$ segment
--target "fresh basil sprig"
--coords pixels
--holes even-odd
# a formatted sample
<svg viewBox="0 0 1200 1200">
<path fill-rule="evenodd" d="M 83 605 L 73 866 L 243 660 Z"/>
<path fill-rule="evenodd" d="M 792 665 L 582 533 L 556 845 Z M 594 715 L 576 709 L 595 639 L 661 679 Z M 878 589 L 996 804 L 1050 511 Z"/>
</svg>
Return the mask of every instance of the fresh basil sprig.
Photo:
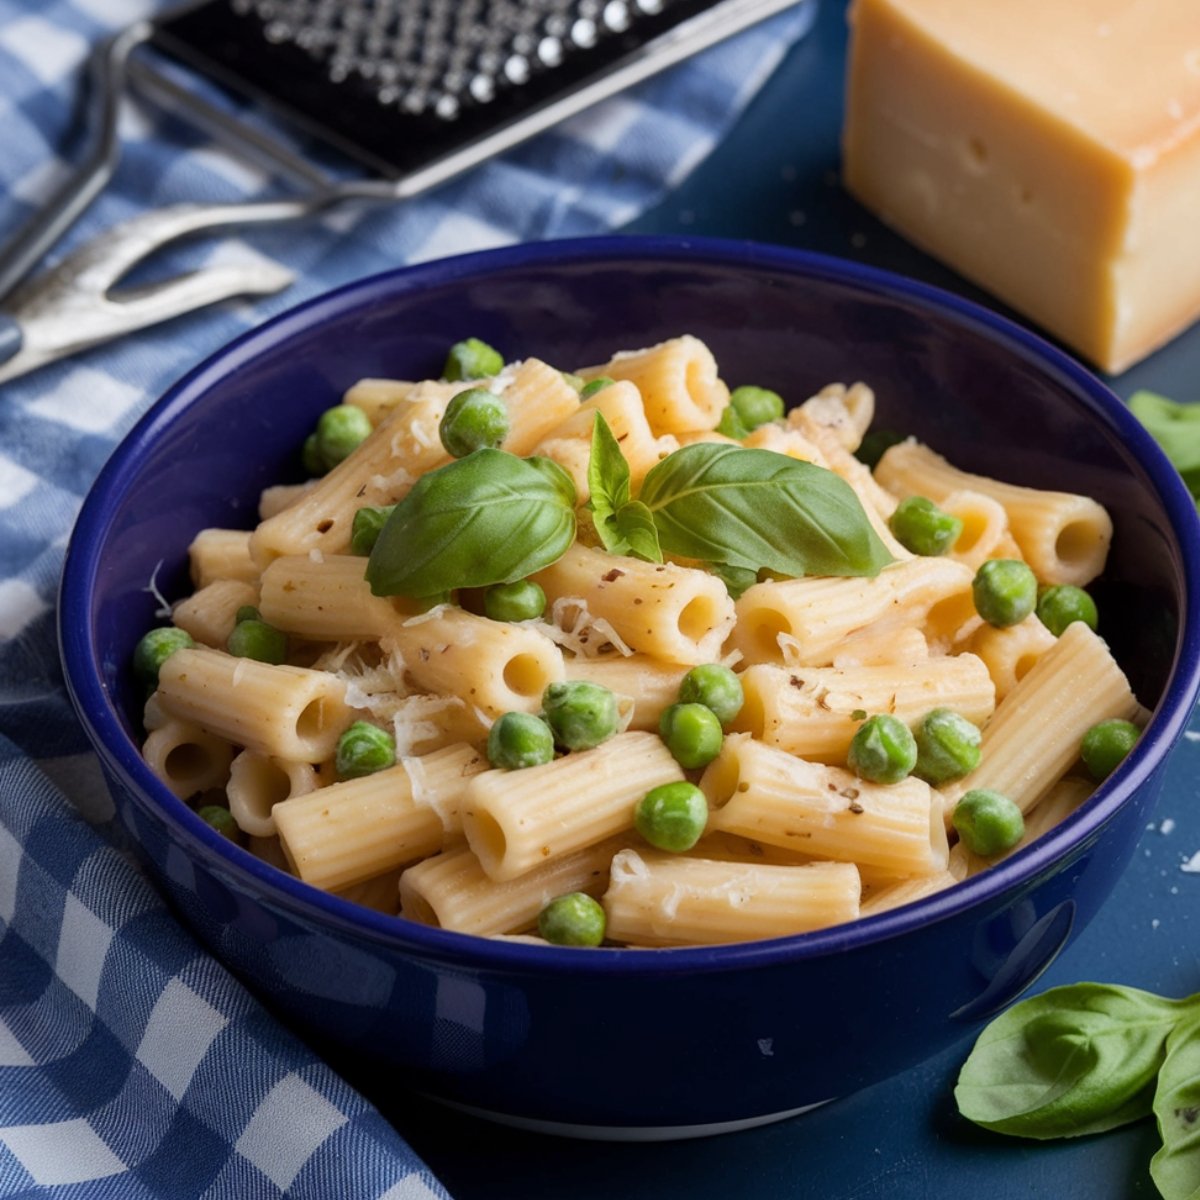
<svg viewBox="0 0 1200 1200">
<path fill-rule="evenodd" d="M 588 469 L 589 503 L 598 535 L 605 549 L 614 554 L 635 555 L 649 561 L 661 563 L 663 559 L 654 522 L 645 504 L 631 500 L 630 471 L 617 440 L 603 415 L 597 411 L 595 416 Z"/>
<path fill-rule="evenodd" d="M 423 476 L 404 499 L 398 503 L 379 534 L 368 561 L 366 577 L 374 594 L 425 597 L 464 587 L 480 587 L 517 581 L 552 564 L 569 548 L 576 534 L 575 487 L 569 475 L 552 460 L 537 457 L 523 458 L 491 448 L 479 450 Z"/>
<path fill-rule="evenodd" d="M 1163 1145 L 1151 1162 L 1150 1173 L 1164 1200 L 1200 1200 L 1200 995 L 1177 1001 L 1134 988 L 1092 982 L 1051 989 L 1014 1006 L 984 1028 L 960 1074 L 954 1097 L 963 1116 L 993 1131 L 1029 1138 L 1044 1139 L 1100 1133 L 1155 1113 Z"/>
<path fill-rule="evenodd" d="M 764 568 L 790 578 L 804 575 L 873 576 L 893 559 L 876 534 L 852 488 L 831 471 L 772 452 L 714 443 L 696 443 L 671 453 L 648 472 L 637 500 L 631 499 L 629 466 L 603 416 L 598 413 L 594 424 L 588 476 L 594 522 L 603 546 L 614 554 L 630 554 L 661 563 L 664 551 L 703 561 L 725 580 L 734 598 L 754 582 L 754 574 Z"/>
<path fill-rule="evenodd" d="M 1163 1145 L 1151 1160 L 1150 1173 L 1164 1200 L 1192 1200 L 1200 1195 L 1200 1005 L 1193 1004 L 1167 1037 L 1165 1059 L 1159 1073 L 1153 1108 Z"/>
<path fill-rule="evenodd" d="M 1143 390 L 1132 394 L 1128 403 L 1131 411 L 1153 436 L 1182 477 L 1193 497 L 1200 505 L 1200 404 L 1188 404 L 1177 402 L 1152 392 Z"/>
<path fill-rule="evenodd" d="M 874 576 L 893 559 L 871 525 L 854 490 L 832 471 L 773 452 L 715 443 L 694 443 L 670 454 L 647 473 L 639 498 L 651 514 L 664 552 L 755 571 L 765 568 L 791 578 L 806 575 Z"/>
</svg>

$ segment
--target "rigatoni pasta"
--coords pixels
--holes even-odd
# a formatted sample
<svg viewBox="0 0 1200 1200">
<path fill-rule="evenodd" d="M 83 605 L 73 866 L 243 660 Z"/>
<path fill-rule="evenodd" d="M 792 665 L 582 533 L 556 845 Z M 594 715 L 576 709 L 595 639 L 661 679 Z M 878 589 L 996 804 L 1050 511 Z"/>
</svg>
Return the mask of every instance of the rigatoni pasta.
<svg viewBox="0 0 1200 1200">
<path fill-rule="evenodd" d="M 864 384 L 827 386 L 785 416 L 741 425 L 740 390 L 729 392 L 710 347 L 687 335 L 567 373 L 533 357 L 468 379 L 360 380 L 343 398 L 372 428 L 361 443 L 316 480 L 266 489 L 256 530 L 201 530 L 189 552 L 196 592 L 176 606 L 146 708 L 146 762 L 184 801 L 224 788 L 229 817 L 250 850 L 309 884 L 398 918 L 476 936 L 564 942 L 548 914 L 565 901 L 600 917 L 607 944 L 665 948 L 794 935 L 886 911 L 941 891 L 1030 841 L 1083 804 L 1093 785 L 1078 776 L 1081 737 L 1099 721 L 1145 718 L 1101 636 L 1078 620 L 1057 636 L 1034 614 L 1003 622 L 977 596 L 982 566 L 1009 559 L 1044 584 L 1091 579 L 1103 568 L 1112 523 L 1094 500 L 968 475 L 912 439 L 891 448 L 874 472 L 854 455 L 874 415 L 875 393 Z M 571 530 L 554 555 L 538 557 L 563 523 L 509 505 L 522 483 L 494 487 L 487 506 L 445 501 L 436 481 L 519 459 Z M 951 818 L 963 795 L 999 792 L 1026 814 L 1023 836 L 986 859 Z M 720 497 L 701 530 L 688 527 L 688 495 L 716 486 L 698 467 L 673 489 L 662 482 L 674 463 L 709 464 L 729 452 L 761 491 L 743 508 Z M 962 524 L 944 552 L 918 552 L 892 518 L 911 495 L 922 495 Z M 823 573 L 745 558 L 737 521 L 786 561 L 810 535 L 847 568 Z M 771 491 L 780 462 L 790 486 L 830 490 L 829 526 L 797 534 L 805 519 Z M 487 443 L 469 418 L 450 439 L 440 425 L 474 389 L 504 422 Z M 428 502 L 439 542 L 397 542 L 388 516 Z M 263 628 L 284 640 L 286 654 L 254 651 Z M 482 524 L 488 537 L 461 549 L 460 531 Z M 392 588 L 412 557 L 420 584 Z M 895 776 L 875 771 L 911 753 Z M 370 553 L 376 535 L 392 557 Z"/>
</svg>

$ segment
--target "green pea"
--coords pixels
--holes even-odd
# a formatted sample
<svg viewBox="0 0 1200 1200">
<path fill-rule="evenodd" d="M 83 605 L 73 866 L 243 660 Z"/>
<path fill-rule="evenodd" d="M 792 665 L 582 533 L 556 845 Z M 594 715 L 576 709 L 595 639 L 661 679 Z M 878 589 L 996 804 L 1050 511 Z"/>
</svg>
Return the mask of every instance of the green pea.
<svg viewBox="0 0 1200 1200">
<path fill-rule="evenodd" d="M 198 810 L 197 815 L 226 839 L 236 843 L 240 841 L 240 831 L 229 809 L 216 805 L 203 806 Z"/>
<path fill-rule="evenodd" d="M 966 775 L 978 765 L 981 757 L 981 730 L 961 715 L 947 708 L 935 708 L 924 717 L 915 732 L 918 753 L 914 774 L 934 786 Z"/>
<path fill-rule="evenodd" d="M 474 388 L 457 394 L 451 399 L 439 426 L 439 434 L 444 447 L 454 458 L 462 458 L 478 449 L 499 447 L 509 432 L 510 424 L 507 410 L 500 397 L 482 388 Z"/>
<path fill-rule="evenodd" d="M 1008 559 L 992 559 L 982 564 L 976 574 L 972 587 L 975 606 L 978 613 L 986 622 L 996 627 L 1005 628 L 1019 623 L 1034 611 L 1037 595 L 1037 582 L 1033 572 L 1023 561 Z"/>
<path fill-rule="evenodd" d="M 1118 719 L 1110 719 L 1092 726 L 1084 735 L 1081 746 L 1081 756 L 1086 767 L 1094 779 L 1102 782 L 1117 768 L 1133 748 L 1141 734 L 1138 727 L 1129 721 Z"/>
<path fill-rule="evenodd" d="M 487 742 L 487 758 L 494 767 L 512 770 L 542 765 L 554 759 L 554 735 L 544 720 L 531 714 L 519 712 L 509 712 L 502 715 L 491 727 Z"/>
<path fill-rule="evenodd" d="M 178 649 L 195 647 L 195 642 L 187 632 L 174 626 L 151 629 L 141 638 L 134 651 L 132 668 L 139 679 L 148 685 L 156 685 L 162 664 Z"/>
<path fill-rule="evenodd" d="M 356 721 L 347 728 L 338 740 L 335 752 L 335 773 L 338 780 L 348 780 L 363 777 L 391 767 L 396 763 L 394 737 L 383 729 L 364 721 Z"/>
<path fill-rule="evenodd" d="M 238 622 L 227 639 L 226 648 L 230 654 L 276 665 L 284 663 L 287 653 L 287 635 L 282 631 L 258 618 Z"/>
<path fill-rule="evenodd" d="M 685 780 L 657 786 L 646 793 L 635 809 L 635 827 L 643 838 L 658 849 L 678 853 L 691 849 L 704 833 L 708 817 L 708 806 L 706 798 L 700 788 Z"/>
<path fill-rule="evenodd" d="M 1049 631 L 1058 638 L 1070 624 L 1080 620 L 1095 632 L 1098 626 L 1098 610 L 1090 594 L 1081 588 L 1071 585 L 1057 585 L 1040 589 L 1036 607 L 1036 614 Z"/>
<path fill-rule="evenodd" d="M 616 697 L 609 689 L 589 682 L 576 680 L 548 685 L 543 695 L 543 714 L 554 734 L 556 742 L 568 750 L 581 750 L 596 746 L 612 737 L 617 731 L 619 717 Z"/>
<path fill-rule="evenodd" d="M 454 344 L 450 349 L 443 371 L 443 378 L 448 381 L 464 381 L 494 376 L 503 371 L 504 361 L 500 353 L 486 343 L 476 338 L 469 338 Z"/>
<path fill-rule="evenodd" d="M 317 477 L 322 476 L 327 473 L 328 467 L 323 458 L 320 451 L 317 434 L 313 432 L 307 436 L 302 446 L 302 464 L 304 469 L 310 476 Z"/>
<path fill-rule="evenodd" d="M 330 408 L 320 415 L 316 428 L 317 449 L 327 471 L 346 459 L 373 431 L 369 419 L 363 410 L 353 405 L 343 404 Z"/>
<path fill-rule="evenodd" d="M 889 519 L 889 527 L 899 542 L 912 553 L 924 556 L 940 556 L 949 553 L 962 531 L 963 523 L 961 519 L 943 511 L 927 498 L 922 496 L 910 496 L 899 504 Z"/>
<path fill-rule="evenodd" d="M 395 505 L 377 507 L 373 506 L 364 506 L 357 509 L 352 522 L 350 550 L 352 554 L 366 557 L 370 555 L 381 531 L 394 509 Z"/>
<path fill-rule="evenodd" d="M 1010 850 L 1019 843 L 1024 833 L 1024 821 L 1020 808 L 1007 796 L 991 789 L 974 789 L 965 793 L 955 806 L 952 821 L 964 845 L 972 852 L 982 857 L 992 857 Z"/>
<path fill-rule="evenodd" d="M 723 740 L 721 723 L 713 711 L 700 703 L 676 703 L 664 710 L 659 722 L 660 736 L 678 763 L 686 769 L 704 767 L 720 753 Z"/>
<path fill-rule="evenodd" d="M 516 622 L 534 619 L 542 616 L 546 607 L 546 596 L 541 586 L 528 578 L 507 584 L 495 584 L 488 588 L 484 595 L 484 610 L 487 617 L 497 621 Z"/>
<path fill-rule="evenodd" d="M 580 391 L 580 401 L 586 401 L 603 389 L 611 385 L 616 381 L 609 377 L 599 377 L 584 384 Z"/>
<path fill-rule="evenodd" d="M 557 897 L 545 906 L 539 915 L 537 925 L 540 936 L 553 945 L 597 947 L 603 942 L 606 929 L 606 915 L 602 906 L 593 898 L 582 892 L 576 892 Z"/>
<path fill-rule="evenodd" d="M 678 701 L 685 704 L 697 703 L 703 705 L 712 711 L 725 729 L 736 718 L 744 703 L 744 692 L 738 676 L 727 667 L 719 664 L 705 664 L 690 669 L 681 682 Z"/>
<path fill-rule="evenodd" d="M 716 431 L 727 437 L 737 440 L 742 440 L 749 436 L 751 430 L 746 427 L 732 403 L 726 406 L 716 427 Z"/>
<path fill-rule="evenodd" d="M 235 617 L 235 624 L 240 624 L 245 621 L 252 620 L 261 620 L 260 610 L 256 607 L 252 605 L 243 605 L 238 608 Z"/>
<path fill-rule="evenodd" d="M 872 782 L 887 784 L 899 782 L 910 774 L 917 761 L 917 745 L 910 728 L 896 717 L 884 713 L 868 718 L 856 732 L 849 748 L 848 765 L 860 777 Z"/>
<path fill-rule="evenodd" d="M 785 409 L 784 401 L 780 395 L 772 390 L 753 386 L 740 386 L 731 393 L 729 407 L 733 409 L 742 424 L 749 432 L 771 422 L 782 419 Z"/>
<path fill-rule="evenodd" d="M 878 464 L 884 453 L 893 446 L 906 440 L 906 435 L 893 430 L 880 429 L 867 432 L 855 452 L 855 457 L 873 470 Z"/>
</svg>

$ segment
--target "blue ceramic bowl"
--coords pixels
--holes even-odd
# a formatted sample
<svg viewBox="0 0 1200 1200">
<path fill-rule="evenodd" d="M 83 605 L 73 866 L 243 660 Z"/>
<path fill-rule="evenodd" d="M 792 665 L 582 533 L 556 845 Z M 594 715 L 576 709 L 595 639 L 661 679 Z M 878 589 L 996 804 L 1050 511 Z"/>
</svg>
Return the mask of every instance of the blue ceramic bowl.
<svg viewBox="0 0 1200 1200">
<path fill-rule="evenodd" d="M 73 700 L 111 780 L 118 808 L 152 872 L 185 920 L 275 1011 L 354 1070 L 366 1063 L 403 1086 L 508 1119 L 610 1135 L 688 1134 L 769 1119 L 836 1097 L 905 1069 L 966 1036 L 1028 986 L 1097 911 L 1132 854 L 1160 786 L 1162 767 L 1198 696 L 1200 529 L 1193 504 L 1161 453 L 1113 395 L 1074 362 L 1022 329 L 950 295 L 871 269 L 782 249 L 713 240 L 607 239 L 542 244 L 468 256 L 383 274 L 309 302 L 244 336 L 184 378 L 145 417 L 109 461 L 83 509 L 68 553 L 61 602 L 62 651 Z M 261 487 L 296 477 L 299 445 L 319 413 L 361 376 L 422 378 L 439 372 L 447 344 L 469 333 L 505 350 L 566 365 L 601 361 L 612 349 L 650 344 L 687 331 L 711 345 L 726 377 L 802 398 L 830 380 L 866 380 L 878 390 L 880 426 L 913 432 L 965 468 L 1098 497 L 1115 517 L 1116 541 L 1099 595 L 1104 633 L 1154 717 L 1132 756 L 1078 813 L 1032 847 L 955 889 L 901 910 L 806 936 L 710 949 L 573 951 L 475 939 L 382 916 L 305 887 L 222 839 L 154 779 L 137 751 L 138 697 L 127 665 L 136 639 L 154 622 L 151 575 L 170 598 L 186 594 L 186 545 L 202 526 L 250 526 Z"/>
</svg>

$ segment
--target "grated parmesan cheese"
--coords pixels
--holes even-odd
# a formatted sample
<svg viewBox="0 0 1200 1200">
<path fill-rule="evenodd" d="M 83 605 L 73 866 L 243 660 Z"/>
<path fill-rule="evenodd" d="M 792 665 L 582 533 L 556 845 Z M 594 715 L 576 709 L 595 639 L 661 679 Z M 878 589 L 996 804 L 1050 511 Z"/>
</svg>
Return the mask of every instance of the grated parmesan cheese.
<svg viewBox="0 0 1200 1200">
<path fill-rule="evenodd" d="M 634 653 L 607 619 L 593 617 L 583 599 L 575 597 L 560 597 L 551 604 L 551 623 L 539 626 L 540 630 L 553 641 L 581 657 L 595 658 L 612 648 L 625 658 Z"/>
<path fill-rule="evenodd" d="M 158 603 L 153 615 L 158 618 L 166 618 L 172 615 L 172 607 L 157 585 L 157 575 L 163 565 L 164 560 L 160 559 L 156 564 L 147 585 L 141 590 L 152 595 Z"/>
<path fill-rule="evenodd" d="M 314 547 L 309 550 L 308 555 L 309 561 L 319 565 L 324 563 L 325 559 L 323 552 L 318 548 Z"/>
</svg>

